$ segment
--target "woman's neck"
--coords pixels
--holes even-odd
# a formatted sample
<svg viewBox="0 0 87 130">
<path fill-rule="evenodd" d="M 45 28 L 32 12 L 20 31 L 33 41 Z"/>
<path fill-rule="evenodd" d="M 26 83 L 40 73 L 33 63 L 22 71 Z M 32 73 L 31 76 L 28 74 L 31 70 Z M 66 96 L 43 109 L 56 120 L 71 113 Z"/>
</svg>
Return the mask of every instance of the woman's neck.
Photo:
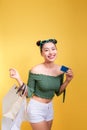
<svg viewBox="0 0 87 130">
<path fill-rule="evenodd" d="M 44 63 L 45 67 L 49 68 L 53 68 L 54 66 L 54 62 L 44 62 L 43 65 Z"/>
</svg>

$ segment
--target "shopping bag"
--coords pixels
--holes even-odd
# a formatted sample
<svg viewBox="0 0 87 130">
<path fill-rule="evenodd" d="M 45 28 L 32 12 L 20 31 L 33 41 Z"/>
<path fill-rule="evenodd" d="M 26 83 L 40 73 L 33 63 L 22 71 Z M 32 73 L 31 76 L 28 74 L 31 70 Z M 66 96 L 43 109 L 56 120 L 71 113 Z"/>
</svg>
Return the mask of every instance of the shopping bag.
<svg viewBox="0 0 87 130">
<path fill-rule="evenodd" d="M 3 104 L 2 105 L 3 109 L 2 107 L 3 115 L 3 117 L 5 117 L 9 118 L 13 120 L 15 119 L 21 107 L 23 101 L 27 99 L 26 98 L 23 94 L 23 96 L 20 96 L 20 94 L 17 94 L 17 89 L 16 85 L 13 85 L 9 91 L 3 99 Z"/>
</svg>

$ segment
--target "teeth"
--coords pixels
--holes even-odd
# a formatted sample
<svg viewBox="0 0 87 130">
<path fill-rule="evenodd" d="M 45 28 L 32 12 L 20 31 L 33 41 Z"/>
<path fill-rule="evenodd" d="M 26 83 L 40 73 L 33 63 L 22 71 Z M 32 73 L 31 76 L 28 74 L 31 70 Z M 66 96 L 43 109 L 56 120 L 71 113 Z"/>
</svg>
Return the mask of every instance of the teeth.
<svg viewBox="0 0 87 130">
<path fill-rule="evenodd" d="M 54 58 L 56 56 L 47 56 L 50 58 Z"/>
</svg>

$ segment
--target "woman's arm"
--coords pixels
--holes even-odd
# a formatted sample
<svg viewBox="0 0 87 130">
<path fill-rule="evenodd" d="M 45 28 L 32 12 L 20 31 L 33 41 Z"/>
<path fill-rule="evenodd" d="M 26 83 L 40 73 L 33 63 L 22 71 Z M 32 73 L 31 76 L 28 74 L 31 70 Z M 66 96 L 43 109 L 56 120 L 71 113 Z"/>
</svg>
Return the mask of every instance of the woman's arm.
<svg viewBox="0 0 87 130">
<path fill-rule="evenodd" d="M 61 86 L 59 92 L 60 93 L 62 93 L 70 82 L 73 78 L 73 73 L 71 69 L 70 69 L 65 73 L 66 77 L 66 78 L 64 82 Z"/>
<path fill-rule="evenodd" d="M 20 93 L 21 91 L 21 95 L 23 95 L 27 96 L 28 95 L 27 90 L 27 85 L 24 84 L 17 70 L 13 68 L 11 68 L 10 70 L 9 68 L 10 76 L 10 77 L 16 79 L 19 85 L 19 87 L 17 91 L 17 93 Z"/>
<path fill-rule="evenodd" d="M 10 77 L 16 79 L 19 85 L 22 86 L 23 84 L 23 82 L 17 70 L 13 68 L 11 68 L 10 70 L 9 68 L 10 76 Z"/>
</svg>

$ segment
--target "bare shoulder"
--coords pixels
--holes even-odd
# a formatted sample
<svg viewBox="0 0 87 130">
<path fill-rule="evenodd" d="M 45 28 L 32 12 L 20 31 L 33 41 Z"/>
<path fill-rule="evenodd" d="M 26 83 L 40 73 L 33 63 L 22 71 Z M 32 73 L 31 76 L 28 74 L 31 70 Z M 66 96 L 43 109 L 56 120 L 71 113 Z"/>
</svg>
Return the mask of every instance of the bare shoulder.
<svg viewBox="0 0 87 130">
<path fill-rule="evenodd" d="M 33 67 L 32 67 L 30 71 L 33 73 L 37 73 L 36 74 L 40 73 L 42 66 L 42 64 L 39 64 L 37 65 Z"/>
<path fill-rule="evenodd" d="M 61 65 L 55 64 L 55 67 L 59 72 L 61 68 Z"/>
<path fill-rule="evenodd" d="M 58 74 L 62 74 L 63 72 L 61 70 L 61 66 L 63 65 L 59 65 L 55 64 L 55 67 Z"/>
</svg>

